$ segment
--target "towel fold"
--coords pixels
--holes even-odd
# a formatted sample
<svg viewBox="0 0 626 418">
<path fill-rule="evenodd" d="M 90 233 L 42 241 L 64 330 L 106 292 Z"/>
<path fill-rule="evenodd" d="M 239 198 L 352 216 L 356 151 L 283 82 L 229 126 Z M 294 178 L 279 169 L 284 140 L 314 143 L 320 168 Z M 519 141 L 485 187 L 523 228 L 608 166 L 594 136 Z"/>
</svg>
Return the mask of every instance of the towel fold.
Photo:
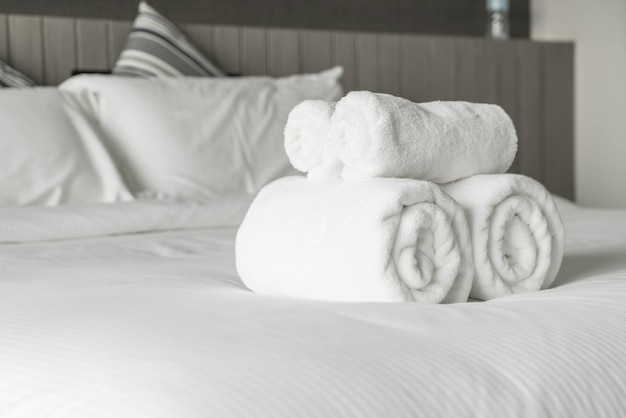
<svg viewBox="0 0 626 418">
<path fill-rule="evenodd" d="M 471 251 L 467 221 L 459 205 L 433 183 L 408 179 L 377 178 L 352 182 L 333 179 L 313 181 L 304 177 L 288 177 L 277 180 L 262 189 L 251 206 L 238 232 L 236 244 L 237 269 L 243 282 L 255 292 L 306 298 L 341 301 L 377 301 L 429 303 L 466 301 L 472 283 Z"/>
<path fill-rule="evenodd" d="M 561 219 L 550 194 L 541 184 L 530 178 L 514 174 L 501 175 L 476 175 L 441 187 L 463 207 L 469 223 L 473 250 L 474 280 L 470 296 L 477 299 L 487 300 L 507 294 L 548 288 L 554 280 L 562 262 L 564 247 L 564 229 Z"/>
<path fill-rule="evenodd" d="M 322 100 L 305 100 L 293 108 L 289 114 L 284 131 L 284 144 L 286 153 L 293 167 L 302 172 L 308 172 L 324 164 L 324 152 L 327 147 L 330 130 L 330 124 L 331 116 L 334 111 L 336 103 Z"/>
<path fill-rule="evenodd" d="M 502 108 L 496 105 L 461 102 L 434 102 L 418 104 L 395 96 L 365 91 L 355 91 L 348 94 L 338 102 L 331 119 L 331 137 L 338 145 L 338 156 L 345 165 L 341 176 L 349 180 L 376 177 L 391 177 L 420 179 L 440 183 L 446 183 L 477 174 L 504 173 L 511 165 L 517 149 L 517 138 L 514 126 L 510 118 Z"/>
</svg>

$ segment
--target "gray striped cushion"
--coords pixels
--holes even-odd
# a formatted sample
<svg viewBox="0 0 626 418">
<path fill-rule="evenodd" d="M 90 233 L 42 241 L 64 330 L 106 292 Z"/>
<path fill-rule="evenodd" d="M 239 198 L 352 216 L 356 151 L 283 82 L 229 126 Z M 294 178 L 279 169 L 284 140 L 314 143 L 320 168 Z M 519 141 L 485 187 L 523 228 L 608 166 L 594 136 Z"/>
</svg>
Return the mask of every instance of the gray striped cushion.
<svg viewBox="0 0 626 418">
<path fill-rule="evenodd" d="M 142 1 L 139 5 L 139 12 L 134 22 L 125 47 L 113 69 L 113 74 L 144 76 L 225 76 L 224 72 L 198 51 L 181 32 L 177 27 L 146 3 Z"/>
<path fill-rule="evenodd" d="M 1 61 L 0 62 L 0 88 L 5 87 L 32 87 L 36 85 L 32 80 L 17 71 Z"/>
</svg>

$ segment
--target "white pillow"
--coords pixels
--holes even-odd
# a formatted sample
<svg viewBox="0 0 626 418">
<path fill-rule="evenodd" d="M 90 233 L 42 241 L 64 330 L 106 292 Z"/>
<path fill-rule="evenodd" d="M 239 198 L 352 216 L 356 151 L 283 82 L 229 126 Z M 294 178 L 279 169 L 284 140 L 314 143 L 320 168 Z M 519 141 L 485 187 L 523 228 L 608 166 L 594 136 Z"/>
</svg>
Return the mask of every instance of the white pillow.
<svg viewBox="0 0 626 418">
<path fill-rule="evenodd" d="M 0 91 L 0 206 L 35 205 L 54 205 L 80 203 L 108 202 L 132 198 L 123 183 L 110 157 L 101 144 L 93 122 L 84 113 L 84 103 L 80 104 L 82 97 L 50 87 L 39 87 L 30 89 L 5 89 Z"/>
<path fill-rule="evenodd" d="M 61 85 L 62 89 L 78 92 L 83 91 L 94 92 L 93 110 L 101 124 L 110 151 L 119 166 L 131 192 L 135 194 L 154 194 L 164 196 L 182 196 L 197 195 L 220 196 L 244 192 L 255 192 L 274 179 L 296 173 L 285 154 L 283 132 L 288 114 L 295 105 L 306 99 L 337 100 L 343 92 L 338 81 L 344 71 L 337 67 L 317 74 L 297 75 L 278 79 L 266 77 L 200 78 L 196 77 L 139 79 L 110 76 L 84 75 L 72 78 Z"/>
</svg>

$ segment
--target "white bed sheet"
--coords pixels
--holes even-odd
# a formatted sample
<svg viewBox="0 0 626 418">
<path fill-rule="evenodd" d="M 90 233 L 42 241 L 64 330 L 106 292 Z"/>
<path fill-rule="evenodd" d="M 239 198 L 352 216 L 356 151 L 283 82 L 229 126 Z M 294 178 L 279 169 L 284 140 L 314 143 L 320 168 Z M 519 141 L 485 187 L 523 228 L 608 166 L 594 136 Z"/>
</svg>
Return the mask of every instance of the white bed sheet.
<svg viewBox="0 0 626 418">
<path fill-rule="evenodd" d="M 585 210 L 562 202 L 561 206 L 568 233 L 566 259 L 553 289 L 483 302 L 447 305 L 324 302 L 265 296 L 249 292 L 238 279 L 234 266 L 234 227 L 219 227 L 0 245 L 0 417 L 151 417 L 290 417 L 622 417 L 626 415 L 626 211 Z M 10 216 L 0 211 L 3 224 Z"/>
</svg>

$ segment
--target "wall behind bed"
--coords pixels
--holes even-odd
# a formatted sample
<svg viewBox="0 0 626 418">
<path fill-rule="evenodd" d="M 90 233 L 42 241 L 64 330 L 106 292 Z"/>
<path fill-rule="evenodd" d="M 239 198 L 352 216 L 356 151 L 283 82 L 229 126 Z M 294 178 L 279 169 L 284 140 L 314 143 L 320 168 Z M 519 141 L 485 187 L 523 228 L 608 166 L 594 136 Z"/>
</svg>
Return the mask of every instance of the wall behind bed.
<svg viewBox="0 0 626 418">
<path fill-rule="evenodd" d="M 533 37 L 546 40 L 571 39 L 576 40 L 575 74 L 576 108 L 576 181 L 577 197 L 581 203 L 592 206 L 626 208 L 626 100 L 626 4 L 625 0 L 572 0 L 565 2 L 558 0 L 533 1 Z"/>
</svg>

